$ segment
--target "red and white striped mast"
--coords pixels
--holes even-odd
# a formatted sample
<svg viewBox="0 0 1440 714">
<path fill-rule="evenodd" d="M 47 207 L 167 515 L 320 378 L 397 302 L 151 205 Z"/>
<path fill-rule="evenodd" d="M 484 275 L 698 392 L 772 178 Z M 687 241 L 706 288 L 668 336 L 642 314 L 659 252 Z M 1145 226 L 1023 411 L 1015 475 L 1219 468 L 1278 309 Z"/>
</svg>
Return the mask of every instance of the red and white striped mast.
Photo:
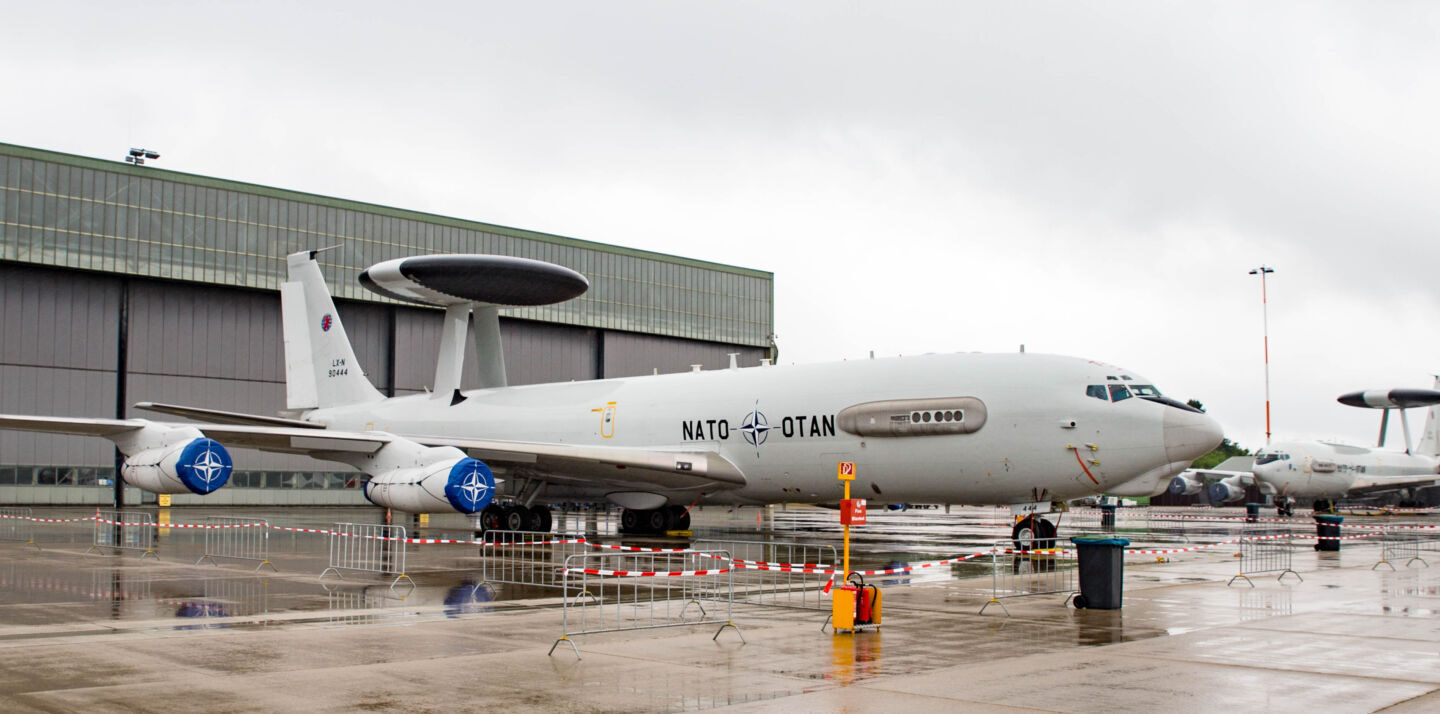
<svg viewBox="0 0 1440 714">
<path fill-rule="evenodd" d="M 1276 271 L 1263 265 L 1248 272 L 1252 275 L 1260 275 L 1262 284 L 1262 316 L 1264 327 L 1265 390 L 1266 440 L 1267 446 L 1271 438 L 1271 416 L 1268 348 L 1268 298 L 1266 292 L 1266 275 Z"/>
</svg>

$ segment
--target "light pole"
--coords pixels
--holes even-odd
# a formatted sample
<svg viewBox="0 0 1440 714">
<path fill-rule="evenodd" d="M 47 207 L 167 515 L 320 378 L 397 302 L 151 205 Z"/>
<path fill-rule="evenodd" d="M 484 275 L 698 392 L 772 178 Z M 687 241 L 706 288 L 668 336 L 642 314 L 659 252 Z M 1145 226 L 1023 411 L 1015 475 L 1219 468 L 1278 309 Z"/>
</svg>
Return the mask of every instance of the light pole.
<svg viewBox="0 0 1440 714">
<path fill-rule="evenodd" d="M 1266 275 L 1276 271 L 1263 265 L 1248 272 L 1252 275 L 1260 275 L 1262 283 L 1262 316 L 1264 327 L 1265 390 L 1266 436 L 1267 446 L 1271 438 L 1271 418 L 1270 395 L 1268 351 L 1268 298 L 1266 292 Z"/>
</svg>

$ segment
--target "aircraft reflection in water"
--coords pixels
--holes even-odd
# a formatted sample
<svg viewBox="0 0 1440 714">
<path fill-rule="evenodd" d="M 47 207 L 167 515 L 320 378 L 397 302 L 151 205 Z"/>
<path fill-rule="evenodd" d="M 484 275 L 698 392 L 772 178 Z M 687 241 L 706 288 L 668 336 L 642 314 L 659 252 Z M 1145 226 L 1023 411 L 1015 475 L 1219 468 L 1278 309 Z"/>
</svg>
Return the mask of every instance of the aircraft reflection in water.
<svg viewBox="0 0 1440 714">
<path fill-rule="evenodd" d="M 1162 492 L 1171 478 L 1221 442 L 1221 430 L 1213 419 L 1161 394 L 1150 381 L 1129 370 L 1084 359 L 1034 354 L 953 354 L 795 366 L 764 366 L 690 373 L 507 387 L 499 334 L 498 306 L 541 305 L 574 298 L 589 288 L 586 278 L 562 266 L 519 258 L 477 255 L 426 256 L 388 261 L 363 272 L 361 283 L 387 296 L 440 306 L 446 309 L 433 393 L 385 398 L 365 378 L 312 251 L 289 255 L 289 280 L 281 286 L 286 355 L 287 417 L 267 416 L 149 403 L 140 407 L 206 422 L 178 424 L 147 421 L 0 415 L 0 427 L 99 436 L 113 440 L 125 457 L 125 481 L 157 493 L 210 493 L 225 483 L 234 464 L 224 444 L 312 456 L 347 464 L 370 475 L 364 491 L 372 503 L 404 511 L 480 513 L 485 528 L 548 531 L 552 521 L 546 504 L 568 501 L 613 503 L 623 507 L 622 528 L 631 533 L 687 527 L 689 504 L 835 503 L 837 462 L 856 462 L 859 490 L 874 503 L 1008 504 L 1017 520 L 1011 533 L 1018 541 L 1054 537 L 1054 524 L 1041 517 L 1055 502 L 1102 493 L 1143 496 Z M 465 340 L 472 320 L 482 389 L 459 390 Z"/>
<path fill-rule="evenodd" d="M 1436 378 L 1436 390 L 1402 389 L 1353 392 L 1340 396 L 1337 401 L 1348 406 L 1382 410 L 1380 434 L 1376 449 L 1324 441 L 1275 441 L 1256 452 L 1252 472 L 1189 472 L 1175 478 L 1169 492 L 1188 495 L 1207 487 L 1199 479 L 1208 474 L 1223 475 L 1224 479 L 1208 485 L 1210 499 L 1214 504 L 1242 500 L 1246 486 L 1254 481 L 1264 493 L 1273 495 L 1280 515 L 1291 515 L 1295 501 L 1311 500 L 1315 511 L 1333 511 L 1334 500 L 1346 496 L 1361 496 L 1397 492 L 1402 493 L 1401 507 L 1418 505 L 1417 489 L 1440 484 L 1440 422 L 1436 422 L 1440 404 L 1440 378 Z M 1400 412 L 1405 450 L 1383 449 L 1391 410 Z M 1429 406 L 1419 445 L 1412 443 L 1406 409 Z"/>
</svg>

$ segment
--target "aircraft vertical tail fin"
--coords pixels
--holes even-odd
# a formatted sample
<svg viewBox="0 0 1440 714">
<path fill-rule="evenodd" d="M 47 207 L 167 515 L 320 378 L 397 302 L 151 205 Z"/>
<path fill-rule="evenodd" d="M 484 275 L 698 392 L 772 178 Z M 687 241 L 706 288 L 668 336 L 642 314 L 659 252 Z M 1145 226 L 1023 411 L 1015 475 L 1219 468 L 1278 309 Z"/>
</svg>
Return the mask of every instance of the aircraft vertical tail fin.
<svg viewBox="0 0 1440 714">
<path fill-rule="evenodd" d="M 1428 408 L 1425 422 L 1418 448 L 1418 453 L 1435 456 L 1440 455 L 1440 405 L 1433 405 Z M 1435 389 L 1440 391 L 1440 374 L 1435 377 Z"/>
<path fill-rule="evenodd" d="M 289 280 L 282 285 L 282 309 L 286 370 L 287 408 L 294 410 L 331 407 L 380 401 L 385 397 L 369 382 L 359 364 L 315 258 L 317 251 L 305 251 L 289 255 L 287 261 Z"/>
</svg>

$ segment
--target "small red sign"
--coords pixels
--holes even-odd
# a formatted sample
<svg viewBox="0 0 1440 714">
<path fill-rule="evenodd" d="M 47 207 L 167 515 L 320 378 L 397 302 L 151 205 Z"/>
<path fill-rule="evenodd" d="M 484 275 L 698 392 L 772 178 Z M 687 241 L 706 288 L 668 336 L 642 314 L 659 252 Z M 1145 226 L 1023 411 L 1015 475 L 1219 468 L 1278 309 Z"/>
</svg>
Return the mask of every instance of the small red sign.
<svg viewBox="0 0 1440 714">
<path fill-rule="evenodd" d="M 841 525 L 866 525 L 866 499 L 841 499 L 840 519 Z"/>
</svg>

